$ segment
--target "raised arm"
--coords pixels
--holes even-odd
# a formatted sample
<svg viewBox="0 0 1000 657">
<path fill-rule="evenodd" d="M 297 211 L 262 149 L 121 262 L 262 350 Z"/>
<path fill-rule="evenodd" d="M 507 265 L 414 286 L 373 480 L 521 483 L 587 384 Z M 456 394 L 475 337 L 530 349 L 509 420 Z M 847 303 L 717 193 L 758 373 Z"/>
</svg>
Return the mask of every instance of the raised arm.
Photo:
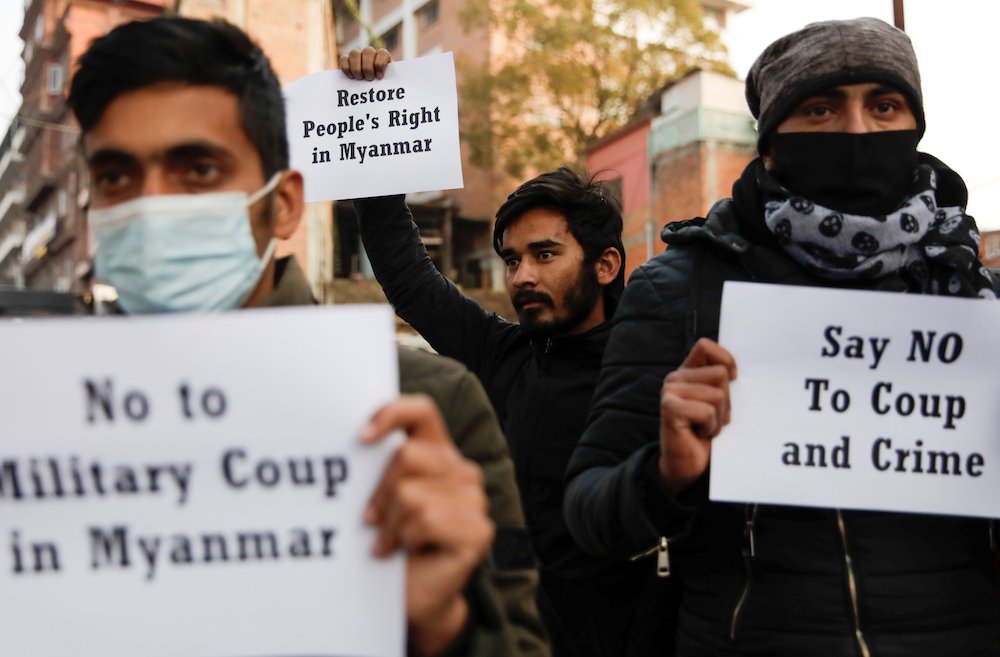
<svg viewBox="0 0 1000 657">
<path fill-rule="evenodd" d="M 510 336 L 514 325 L 495 314 L 485 310 L 478 303 L 462 294 L 455 285 L 437 270 L 426 251 L 410 212 L 401 196 L 354 200 L 354 205 L 359 221 L 362 240 L 376 276 L 397 314 L 411 325 L 440 353 L 459 360 L 484 380 L 488 380 L 492 365 L 489 355 L 498 353 L 501 343 Z"/>
<path fill-rule="evenodd" d="M 413 326 L 438 352 L 461 361 L 483 380 L 488 380 L 491 366 L 487 354 L 497 354 L 496 346 L 509 335 L 514 325 L 493 313 L 487 312 L 478 303 L 462 294 L 457 287 L 437 270 L 422 243 L 418 229 L 402 195 L 354 200 L 354 206 L 359 220 L 361 238 L 377 278 L 398 315 Z M 370 80 L 382 77 L 391 59 L 386 51 L 367 48 L 360 51 L 354 50 L 341 58 L 341 69 L 349 78 Z"/>
</svg>

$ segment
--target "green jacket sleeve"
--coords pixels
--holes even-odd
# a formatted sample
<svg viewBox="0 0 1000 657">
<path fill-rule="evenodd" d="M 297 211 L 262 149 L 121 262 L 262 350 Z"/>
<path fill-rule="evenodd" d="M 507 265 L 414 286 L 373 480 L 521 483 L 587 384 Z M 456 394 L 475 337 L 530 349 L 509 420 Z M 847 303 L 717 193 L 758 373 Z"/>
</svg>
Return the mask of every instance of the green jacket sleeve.
<svg viewBox="0 0 1000 657">
<path fill-rule="evenodd" d="M 432 397 L 441 411 L 453 440 L 463 455 L 482 467 L 489 504 L 489 514 L 497 529 L 498 538 L 519 534 L 527 537 L 521 504 L 514 477 L 514 468 L 501 430 L 481 384 L 465 367 L 450 359 L 421 352 L 400 349 L 400 380 L 402 393 L 423 393 Z M 517 563 L 506 557 L 502 559 L 491 558 L 476 574 L 468 590 L 471 624 L 461 642 L 473 651 L 463 653 L 477 657 L 498 656 L 549 657 L 550 653 L 546 632 L 541 622 L 536 604 L 538 572 L 530 558 Z M 499 641 L 489 639 L 498 630 L 487 621 L 494 616 L 500 620 Z M 495 607 L 495 611 L 488 610 L 491 601 Z"/>
</svg>

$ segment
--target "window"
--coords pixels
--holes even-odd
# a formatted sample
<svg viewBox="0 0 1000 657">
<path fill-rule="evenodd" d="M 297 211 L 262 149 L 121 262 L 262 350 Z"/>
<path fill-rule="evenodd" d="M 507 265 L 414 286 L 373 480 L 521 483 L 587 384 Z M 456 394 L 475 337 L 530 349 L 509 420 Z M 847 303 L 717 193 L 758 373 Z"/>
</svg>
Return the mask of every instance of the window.
<svg viewBox="0 0 1000 657">
<path fill-rule="evenodd" d="M 439 0 L 432 0 L 421 8 L 419 13 L 421 25 L 427 27 L 437 22 L 440 12 L 440 4 Z"/>
<path fill-rule="evenodd" d="M 49 64 L 47 75 L 47 89 L 49 94 L 54 95 L 58 95 L 62 94 L 65 80 L 64 68 L 61 63 Z"/>
<path fill-rule="evenodd" d="M 45 25 L 44 20 L 44 15 L 39 15 L 36 20 L 34 28 L 33 40 L 37 41 L 41 41 L 44 36 Z"/>
<path fill-rule="evenodd" d="M 401 26 L 398 24 L 383 34 L 380 38 L 383 47 L 387 50 L 392 51 L 397 50 L 400 44 L 400 38 Z"/>
</svg>

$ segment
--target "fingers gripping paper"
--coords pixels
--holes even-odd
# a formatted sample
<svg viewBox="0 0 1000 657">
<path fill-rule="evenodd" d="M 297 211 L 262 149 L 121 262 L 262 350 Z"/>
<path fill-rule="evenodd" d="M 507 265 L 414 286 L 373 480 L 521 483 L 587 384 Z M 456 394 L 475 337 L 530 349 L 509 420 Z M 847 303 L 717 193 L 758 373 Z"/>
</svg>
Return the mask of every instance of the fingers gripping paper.
<svg viewBox="0 0 1000 657">
<path fill-rule="evenodd" d="M 351 80 L 339 70 L 315 73 L 288 84 L 284 89 L 286 104 L 291 166 L 303 174 L 307 202 L 459 188 L 463 187 L 454 63 L 452 53 L 442 53 L 412 60 L 390 63 L 382 80 Z"/>
<path fill-rule="evenodd" d="M 739 373 L 731 388 L 732 421 L 713 442 L 710 489 L 713 500 L 994 517 L 1000 514 L 1000 384 L 996 366 L 1000 359 L 1000 342 L 995 338 L 1000 321 L 1000 304 L 983 300 L 728 282 L 724 286 L 719 343 L 734 355 Z"/>
<path fill-rule="evenodd" d="M 0 323 L 0 354 L 5 362 L 0 388 L 3 428 L 0 464 L 0 609 L 5 655 L 32 657 L 256 657 L 288 655 L 400 657 L 404 652 L 403 559 L 373 559 L 374 531 L 362 524 L 362 513 L 390 454 L 390 444 L 362 447 L 358 434 L 376 408 L 395 397 L 398 389 L 390 310 L 373 308 L 249 310 L 217 316 L 48 320 Z"/>
</svg>

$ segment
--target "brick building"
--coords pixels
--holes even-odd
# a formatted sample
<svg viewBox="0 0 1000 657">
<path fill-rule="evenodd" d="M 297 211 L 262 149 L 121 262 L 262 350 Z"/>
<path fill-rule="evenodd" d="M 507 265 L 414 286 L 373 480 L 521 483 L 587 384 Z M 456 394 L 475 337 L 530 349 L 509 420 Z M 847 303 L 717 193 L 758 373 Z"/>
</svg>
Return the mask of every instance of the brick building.
<svg viewBox="0 0 1000 657">
<path fill-rule="evenodd" d="M 491 62 L 510 46 L 484 26 L 469 26 L 463 22 L 464 0 L 30 0 L 21 37 L 25 39 L 24 121 L 13 124 L 0 145 L 0 282 L 40 288 L 85 290 L 93 250 L 82 211 L 87 201 L 82 171 L 72 162 L 77 133 L 64 101 L 67 71 L 91 38 L 124 20 L 156 15 L 167 11 L 198 18 L 222 17 L 244 28 L 267 51 L 282 82 L 336 66 L 338 53 L 380 38 L 398 60 L 444 51 L 455 51 L 460 79 L 463 68 Z M 467 287 L 502 287 L 503 271 L 490 243 L 493 212 L 517 182 L 474 166 L 464 157 L 465 189 L 409 195 L 408 199 L 432 257 L 443 272 Z M 333 277 L 370 276 L 350 203 L 308 205 L 306 218 L 293 239 L 279 246 L 279 254 L 294 253 L 302 263 L 319 299 L 332 300 Z M 649 213 L 679 216 L 678 195 L 689 193 L 685 183 L 649 210 L 650 189 L 658 189 L 656 180 L 648 182 L 649 162 L 630 169 L 622 182 L 626 198 L 630 265 L 645 259 L 651 247 Z M 706 141 L 693 160 L 671 160 L 664 152 L 693 146 L 689 142 L 664 146 L 645 155 L 663 176 L 677 167 L 691 169 L 697 161 L 720 157 L 717 147 Z M 655 138 L 664 119 L 654 111 L 630 126 L 630 141 L 617 137 L 607 143 L 623 153 Z M 702 0 L 708 22 L 723 33 L 728 16 L 747 4 L 730 0 Z M 459 106 L 461 120 L 476 120 Z"/>
<path fill-rule="evenodd" d="M 44 290 L 87 290 L 93 246 L 87 231 L 85 213 L 87 198 L 86 174 L 77 157 L 78 130 L 65 101 L 68 79 L 75 61 L 91 41 L 121 22 L 162 14 L 169 0 L 29 0 L 25 5 L 24 21 L 19 35 L 23 43 L 24 77 L 20 89 L 23 105 L 0 145 L 0 284 Z"/>
<path fill-rule="evenodd" d="M 746 107 L 742 81 L 727 75 L 696 69 L 664 88 L 629 126 L 594 145 L 588 153 L 588 169 L 602 172 L 602 178 L 620 192 L 624 213 L 623 241 L 626 247 L 627 274 L 664 248 L 658 233 L 665 223 L 704 215 L 714 202 L 730 195 L 731 185 L 756 154 L 756 133 L 753 119 Z"/>
<path fill-rule="evenodd" d="M 282 84 L 312 73 L 333 68 L 337 60 L 336 44 L 333 38 L 333 16 L 330 0 L 166 0 L 178 15 L 201 19 L 222 18 L 242 28 L 259 44 L 268 56 Z M 313 290 L 318 299 L 332 301 L 333 253 L 331 203 L 314 203 L 307 205 L 301 224 L 291 239 L 279 243 L 277 256 L 292 254 L 296 257 L 313 286 Z"/>
<path fill-rule="evenodd" d="M 492 287 L 502 290 L 503 272 L 492 248 L 491 237 L 493 215 L 499 204 L 516 185 L 506 177 L 472 165 L 469 160 L 467 146 L 462 144 L 464 189 L 409 194 L 407 199 L 431 257 L 442 272 L 466 287 Z M 378 38 L 398 61 L 446 51 L 454 51 L 459 85 L 464 69 L 488 63 L 498 47 L 498 37 L 483 26 L 469 26 L 461 19 L 466 3 L 459 0 L 357 0 L 357 16 L 351 9 L 352 0 L 334 0 L 336 36 L 341 52 L 364 47 Z M 336 207 L 337 276 L 359 274 L 371 277 L 371 271 L 358 238 L 353 210 L 349 203 L 339 203 Z M 473 120 L 459 98 L 460 121 Z"/>
</svg>

